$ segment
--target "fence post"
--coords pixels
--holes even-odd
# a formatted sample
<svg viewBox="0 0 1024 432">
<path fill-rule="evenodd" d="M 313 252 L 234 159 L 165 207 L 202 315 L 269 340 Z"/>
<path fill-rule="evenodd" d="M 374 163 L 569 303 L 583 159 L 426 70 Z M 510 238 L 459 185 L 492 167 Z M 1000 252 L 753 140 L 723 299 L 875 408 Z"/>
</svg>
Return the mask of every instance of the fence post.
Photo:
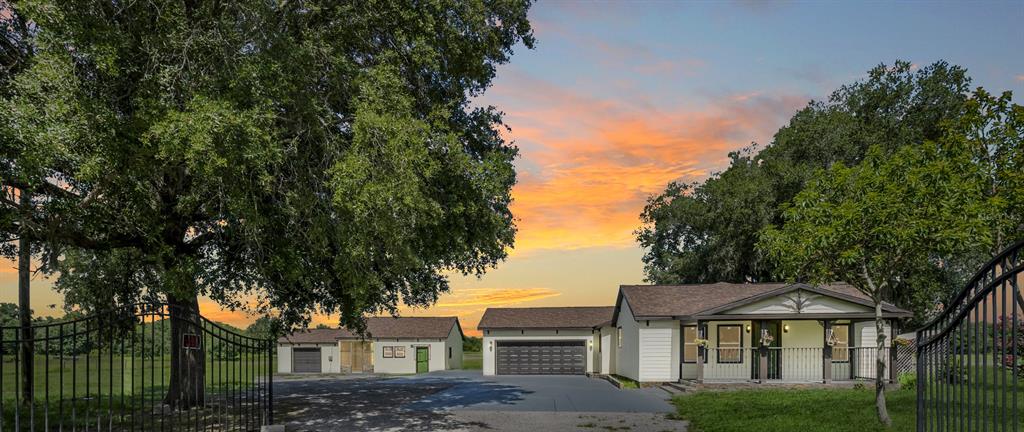
<svg viewBox="0 0 1024 432">
<path fill-rule="evenodd" d="M 824 320 L 823 327 L 823 339 L 824 337 L 823 350 L 822 369 L 823 377 L 822 382 L 826 384 L 830 383 L 832 379 L 832 346 L 829 345 L 829 334 L 832 330 L 832 322 L 829 320 Z"/>
</svg>

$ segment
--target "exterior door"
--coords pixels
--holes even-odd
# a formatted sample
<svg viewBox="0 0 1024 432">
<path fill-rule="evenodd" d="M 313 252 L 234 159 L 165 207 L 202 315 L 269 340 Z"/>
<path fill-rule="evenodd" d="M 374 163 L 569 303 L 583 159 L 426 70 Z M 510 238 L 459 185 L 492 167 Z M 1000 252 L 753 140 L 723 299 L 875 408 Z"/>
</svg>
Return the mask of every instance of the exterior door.
<svg viewBox="0 0 1024 432">
<path fill-rule="evenodd" d="M 425 373 L 429 371 L 429 348 L 425 347 L 416 347 L 416 373 Z"/>
<path fill-rule="evenodd" d="M 782 363 L 782 353 L 780 349 L 767 349 L 767 355 L 768 371 L 766 379 L 781 379 Z M 782 338 L 781 325 L 781 321 L 776 320 L 772 321 L 766 321 L 766 326 L 764 327 L 773 338 L 772 342 L 767 348 L 777 348 L 781 347 Z M 761 321 L 753 321 L 751 334 L 752 344 L 755 348 L 761 348 Z M 760 357 L 760 352 L 755 350 L 755 356 L 751 362 L 752 366 L 751 378 L 756 380 L 759 379 Z"/>
<path fill-rule="evenodd" d="M 584 341 L 498 341 L 496 350 L 496 373 L 500 375 L 581 375 L 586 373 L 586 350 Z"/>
<path fill-rule="evenodd" d="M 320 348 L 293 348 L 293 372 L 298 373 L 321 373 L 321 352 Z"/>
</svg>

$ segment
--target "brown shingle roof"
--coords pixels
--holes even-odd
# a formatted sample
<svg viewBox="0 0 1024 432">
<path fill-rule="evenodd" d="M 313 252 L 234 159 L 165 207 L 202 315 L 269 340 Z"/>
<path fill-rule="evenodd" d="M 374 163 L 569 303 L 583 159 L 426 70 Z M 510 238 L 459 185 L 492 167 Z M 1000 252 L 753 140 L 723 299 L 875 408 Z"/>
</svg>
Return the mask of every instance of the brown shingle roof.
<svg viewBox="0 0 1024 432">
<path fill-rule="evenodd" d="M 819 291 L 864 304 L 870 304 L 870 299 L 855 288 L 845 283 L 836 283 L 820 286 L 786 283 L 759 283 L 753 284 L 715 283 L 713 284 L 667 285 L 625 285 L 620 287 L 621 298 L 626 299 L 634 316 L 647 317 L 669 317 L 692 316 L 774 292 L 800 288 Z M 887 303 L 882 307 L 889 312 L 907 312 Z"/>
<path fill-rule="evenodd" d="M 366 323 L 367 338 L 447 338 L 452 328 L 458 324 L 458 317 L 367 317 Z M 338 338 L 359 338 L 359 335 L 346 329 L 342 329 Z"/>
<path fill-rule="evenodd" d="M 601 307 L 544 307 L 522 308 L 487 308 L 478 325 L 478 329 L 524 329 L 528 328 L 541 329 L 582 328 L 591 329 L 611 322 L 615 307 L 609 306 Z"/>
<path fill-rule="evenodd" d="M 431 339 L 447 338 L 453 326 L 459 325 L 457 317 L 367 317 L 366 321 L 367 339 L 376 338 L 390 338 L 408 339 L 412 338 Z M 361 338 L 358 334 L 345 328 L 335 328 L 331 329 L 316 329 L 300 330 L 279 338 L 277 342 L 288 343 L 333 343 L 338 339 L 350 339 Z"/>
<path fill-rule="evenodd" d="M 282 336 L 278 338 L 278 343 L 334 343 L 338 337 L 342 334 L 343 330 L 337 329 L 308 329 L 306 330 L 299 330 L 290 334 Z"/>
</svg>

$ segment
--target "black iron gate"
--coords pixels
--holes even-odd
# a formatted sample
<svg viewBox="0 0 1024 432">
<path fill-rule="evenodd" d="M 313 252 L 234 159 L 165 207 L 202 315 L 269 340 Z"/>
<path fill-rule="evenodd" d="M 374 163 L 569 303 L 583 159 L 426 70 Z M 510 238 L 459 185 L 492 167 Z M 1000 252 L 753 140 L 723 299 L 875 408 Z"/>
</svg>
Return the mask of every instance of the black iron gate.
<svg viewBox="0 0 1024 432">
<path fill-rule="evenodd" d="M 1024 428 L 1021 412 L 1024 408 L 1024 383 L 1021 379 L 1024 369 L 1024 319 L 1021 286 L 1024 282 L 1024 242 L 1019 242 L 998 255 L 979 271 L 939 316 L 917 332 L 917 431 L 1019 431 Z"/>
<path fill-rule="evenodd" d="M 253 431 L 273 422 L 272 376 L 274 368 L 274 341 L 249 336 L 211 322 L 193 310 L 181 311 L 168 304 L 141 304 L 125 308 L 32 326 L 29 340 L 23 339 L 19 327 L 0 327 L 0 431 L 72 430 L 95 431 Z M 34 347 L 34 359 L 24 359 L 20 349 L 26 341 Z M 172 333 L 180 337 L 179 343 L 172 345 Z M 31 381 L 31 390 L 22 385 L 25 380 Z"/>
</svg>

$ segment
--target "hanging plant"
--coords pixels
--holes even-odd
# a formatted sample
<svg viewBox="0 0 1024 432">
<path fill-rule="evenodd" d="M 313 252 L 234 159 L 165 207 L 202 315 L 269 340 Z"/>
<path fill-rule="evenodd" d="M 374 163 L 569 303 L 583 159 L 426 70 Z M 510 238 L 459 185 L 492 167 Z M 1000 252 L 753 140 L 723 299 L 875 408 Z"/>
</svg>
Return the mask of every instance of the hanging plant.
<svg viewBox="0 0 1024 432">
<path fill-rule="evenodd" d="M 774 336 L 773 336 L 769 333 L 767 329 L 762 329 L 760 340 L 761 345 L 764 346 L 770 346 L 771 344 L 774 340 Z"/>
<path fill-rule="evenodd" d="M 694 340 L 694 344 L 698 345 L 699 347 L 706 348 L 709 346 L 709 340 L 705 339 L 698 338 Z"/>
<path fill-rule="evenodd" d="M 831 347 L 835 346 L 838 342 L 837 338 L 833 330 L 834 329 L 828 329 L 826 332 L 826 342 L 829 347 Z"/>
</svg>

